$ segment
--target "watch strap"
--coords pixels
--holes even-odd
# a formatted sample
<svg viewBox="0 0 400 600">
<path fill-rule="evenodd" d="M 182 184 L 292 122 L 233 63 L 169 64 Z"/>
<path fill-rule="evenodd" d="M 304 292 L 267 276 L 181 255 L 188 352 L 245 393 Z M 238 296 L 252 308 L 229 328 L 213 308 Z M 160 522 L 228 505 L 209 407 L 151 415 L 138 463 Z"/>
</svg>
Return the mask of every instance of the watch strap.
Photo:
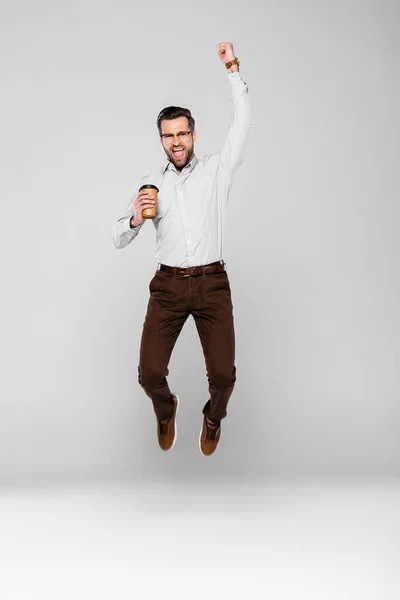
<svg viewBox="0 0 400 600">
<path fill-rule="evenodd" d="M 232 61 L 230 61 L 224 65 L 227 67 L 225 68 L 229 69 L 232 65 L 237 64 L 239 68 L 240 62 L 238 58 L 239 57 L 235 57 Z"/>
</svg>

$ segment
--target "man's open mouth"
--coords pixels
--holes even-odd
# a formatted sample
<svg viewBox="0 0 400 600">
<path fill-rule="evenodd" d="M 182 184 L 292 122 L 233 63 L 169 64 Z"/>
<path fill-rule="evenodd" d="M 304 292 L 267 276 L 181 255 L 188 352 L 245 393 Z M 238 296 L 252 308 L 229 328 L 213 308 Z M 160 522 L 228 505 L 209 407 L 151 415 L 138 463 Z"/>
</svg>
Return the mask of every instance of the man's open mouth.
<svg viewBox="0 0 400 600">
<path fill-rule="evenodd" d="M 173 149 L 172 152 L 174 156 L 174 157 L 178 158 L 178 159 L 183 157 L 184 155 L 184 149 Z"/>
</svg>

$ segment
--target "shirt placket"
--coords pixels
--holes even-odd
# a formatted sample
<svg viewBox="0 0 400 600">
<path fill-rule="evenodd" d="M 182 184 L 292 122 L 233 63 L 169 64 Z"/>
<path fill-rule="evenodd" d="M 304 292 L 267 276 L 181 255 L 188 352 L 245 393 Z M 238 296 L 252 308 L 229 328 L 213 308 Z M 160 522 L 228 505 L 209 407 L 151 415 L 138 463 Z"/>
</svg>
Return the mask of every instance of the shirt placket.
<svg viewBox="0 0 400 600">
<path fill-rule="evenodd" d="M 194 266 L 190 263 L 192 263 L 194 258 L 193 249 L 193 242 L 192 237 L 186 205 L 183 189 L 183 185 L 188 175 L 182 179 L 180 179 L 176 185 L 176 192 L 182 220 L 187 251 L 187 257 L 189 266 Z"/>
</svg>

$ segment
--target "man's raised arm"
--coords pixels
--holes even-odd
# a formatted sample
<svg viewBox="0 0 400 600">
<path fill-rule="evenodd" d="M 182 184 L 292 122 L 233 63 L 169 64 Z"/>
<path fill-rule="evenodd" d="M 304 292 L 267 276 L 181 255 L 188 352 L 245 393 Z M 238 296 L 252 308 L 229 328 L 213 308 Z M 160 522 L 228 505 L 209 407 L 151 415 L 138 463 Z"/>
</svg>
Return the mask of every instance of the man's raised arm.
<svg viewBox="0 0 400 600">
<path fill-rule="evenodd" d="M 248 86 L 241 77 L 238 65 L 234 63 L 235 57 L 233 47 L 230 42 L 224 42 L 219 45 L 218 55 L 225 66 L 233 62 L 228 69 L 228 76 L 231 90 L 232 117 L 229 129 L 219 152 L 219 163 L 222 170 L 231 176 L 236 168 L 240 165 L 243 159 L 246 134 L 252 124 L 248 90 Z"/>
</svg>

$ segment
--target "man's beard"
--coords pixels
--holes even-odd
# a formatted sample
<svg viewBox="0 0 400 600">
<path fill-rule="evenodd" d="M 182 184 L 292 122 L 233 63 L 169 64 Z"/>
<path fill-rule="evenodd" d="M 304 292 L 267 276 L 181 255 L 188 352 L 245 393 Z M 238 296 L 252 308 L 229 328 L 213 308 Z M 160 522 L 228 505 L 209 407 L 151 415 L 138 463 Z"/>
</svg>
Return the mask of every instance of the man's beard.
<svg viewBox="0 0 400 600">
<path fill-rule="evenodd" d="M 167 155 L 169 159 L 174 165 L 177 169 L 182 169 L 190 162 L 193 157 L 194 144 L 192 144 L 192 145 L 188 147 L 184 147 L 187 156 L 185 160 L 184 161 L 180 161 L 174 157 L 172 150 L 172 148 L 168 151 L 169 150 L 165 149 Z"/>
</svg>

